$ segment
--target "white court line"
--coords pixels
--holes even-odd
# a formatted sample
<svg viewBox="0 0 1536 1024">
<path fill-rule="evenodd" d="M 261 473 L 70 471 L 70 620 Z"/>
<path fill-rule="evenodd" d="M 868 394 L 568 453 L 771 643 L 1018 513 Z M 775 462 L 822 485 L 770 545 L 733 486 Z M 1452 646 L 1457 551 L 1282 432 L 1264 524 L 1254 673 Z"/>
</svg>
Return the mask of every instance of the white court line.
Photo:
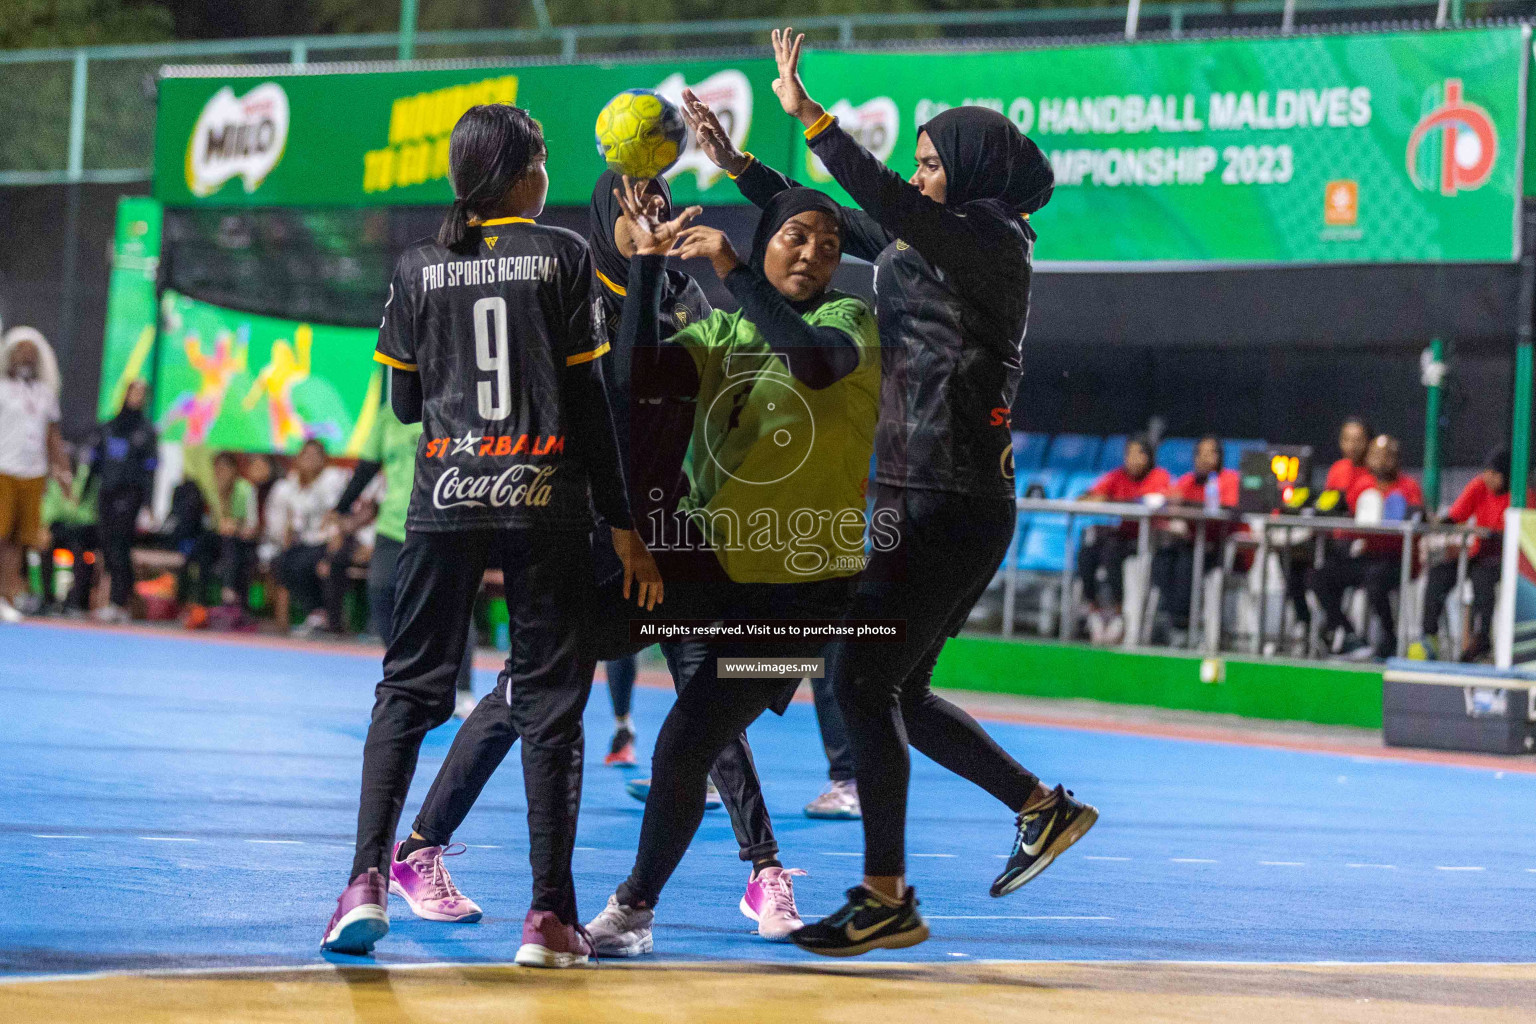
<svg viewBox="0 0 1536 1024">
<path fill-rule="evenodd" d="M 1097 915 L 937 915 L 926 914 L 922 916 L 927 920 L 976 920 L 1041 921 L 1111 921 L 1114 917 Z"/>
<path fill-rule="evenodd" d="M 865 855 L 861 852 L 822 851 L 819 851 L 820 855 L 842 857 L 861 857 Z"/>
<path fill-rule="evenodd" d="M 1486 870 L 1481 866 L 1436 866 L 1435 869 L 1440 871 L 1461 872 L 1473 872 Z"/>
<path fill-rule="evenodd" d="M 1220 862 L 1213 859 L 1195 858 L 1169 858 L 1170 862 L 1175 863 L 1206 864 L 1213 864 Z"/>
<path fill-rule="evenodd" d="M 1118 862 L 1127 862 L 1132 859 L 1128 857 L 1118 856 L 1084 855 L 1082 859 L 1095 861 Z"/>
<path fill-rule="evenodd" d="M 252 844 L 269 845 L 303 845 L 302 841 L 290 840 L 250 839 L 249 839 L 245 841 Z"/>
<path fill-rule="evenodd" d="M 138 838 L 144 841 L 167 842 L 177 842 L 194 843 L 200 841 L 194 838 L 178 837 L 138 836 Z"/>
<path fill-rule="evenodd" d="M 599 848 L 583 846 L 575 846 L 572 850 L 587 852 L 597 852 Z"/>
<path fill-rule="evenodd" d="M 1274 861 L 1260 861 L 1259 864 L 1263 866 L 1305 866 L 1304 862 Z"/>
<path fill-rule="evenodd" d="M 907 855 L 916 858 L 955 858 L 957 855 L 949 853 L 912 853 Z"/>
<path fill-rule="evenodd" d="M 1385 869 L 1389 870 L 1396 869 L 1396 865 L 1388 864 L 1358 863 L 1347 863 L 1346 868 L 1367 869 Z"/>
<path fill-rule="evenodd" d="M 48 839 L 87 839 L 91 837 L 81 835 L 54 834 L 31 834 L 33 838 Z"/>
<path fill-rule="evenodd" d="M 501 849 L 502 847 L 498 845 L 482 844 L 466 844 L 466 847 L 472 849 Z M 581 847 L 576 847 L 573 849 L 585 849 Z"/>
</svg>

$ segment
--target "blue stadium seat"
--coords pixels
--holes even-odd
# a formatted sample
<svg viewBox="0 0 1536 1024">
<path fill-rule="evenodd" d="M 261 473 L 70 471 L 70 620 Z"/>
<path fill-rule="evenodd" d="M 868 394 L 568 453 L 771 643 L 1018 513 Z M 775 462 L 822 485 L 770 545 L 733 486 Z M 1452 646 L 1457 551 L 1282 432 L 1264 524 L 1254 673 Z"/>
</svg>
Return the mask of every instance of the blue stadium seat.
<svg viewBox="0 0 1536 1024">
<path fill-rule="evenodd" d="M 1044 463 L 1045 468 L 1057 469 L 1070 472 L 1075 471 L 1092 470 L 1097 464 L 1098 453 L 1101 446 L 1101 439 L 1095 436 L 1076 434 L 1059 434 L 1053 440 Z"/>
<path fill-rule="evenodd" d="M 1044 497 L 1053 499 L 1060 498 L 1066 491 L 1067 474 L 1055 469 L 1034 469 L 1036 470 L 1015 473 L 1016 495 L 1024 497 L 1032 485 L 1038 484 L 1044 492 Z"/>
<path fill-rule="evenodd" d="M 1123 465 L 1125 447 L 1128 439 L 1126 435 L 1112 435 L 1105 438 L 1097 462 L 1096 468 L 1102 471 L 1108 471 L 1119 467 Z"/>
<path fill-rule="evenodd" d="M 1065 565 L 1066 553 L 1066 515 L 1054 513 L 1041 513 L 1034 516 L 1018 548 L 1018 567 L 1022 570 L 1040 572 L 1060 572 Z"/>
<path fill-rule="evenodd" d="M 1248 451 L 1257 449 L 1261 450 L 1267 448 L 1268 443 L 1262 440 L 1248 439 L 1228 439 L 1223 442 L 1223 462 L 1224 468 L 1239 469 L 1242 454 Z"/>
<path fill-rule="evenodd" d="M 1030 471 L 1016 473 L 1016 492 L 1019 497 L 1025 496 L 1032 486 L 1038 484 L 1045 498 L 1055 499 L 1061 497 L 1065 487 L 1066 477 L 1061 471 L 1052 469 L 1037 469 Z M 1024 555 L 1033 524 L 1042 520 L 1059 519 L 1064 522 L 1065 517 L 1058 514 L 1034 513 L 1018 513 L 1014 550 L 1020 568 L 1036 568 L 1024 565 Z"/>
<path fill-rule="evenodd" d="M 1193 470 L 1195 449 L 1198 441 L 1192 438 L 1164 438 L 1157 447 L 1156 464 L 1162 467 L 1175 479 L 1184 474 Z"/>
<path fill-rule="evenodd" d="M 1041 469 L 1049 443 L 1049 434 L 1015 431 L 1012 435 L 1016 472 L 1024 472 Z"/>
</svg>

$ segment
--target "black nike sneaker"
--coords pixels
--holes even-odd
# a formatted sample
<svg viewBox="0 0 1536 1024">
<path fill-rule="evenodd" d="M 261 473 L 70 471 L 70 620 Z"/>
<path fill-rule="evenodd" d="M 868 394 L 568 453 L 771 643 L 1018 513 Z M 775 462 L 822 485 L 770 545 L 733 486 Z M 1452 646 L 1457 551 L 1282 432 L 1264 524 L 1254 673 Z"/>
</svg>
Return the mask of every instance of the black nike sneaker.
<svg viewBox="0 0 1536 1024">
<path fill-rule="evenodd" d="M 1004 869 L 990 887 L 990 896 L 1000 897 L 1011 893 L 1039 874 L 1092 827 L 1099 816 L 1096 808 L 1075 799 L 1071 792 L 1058 785 L 1054 791 L 1055 799 L 1047 806 L 1019 814 L 1016 819 L 1017 832 L 1013 848 Z"/>
<path fill-rule="evenodd" d="M 921 943 L 929 937 L 929 929 L 918 912 L 915 891 L 909 887 L 902 902 L 893 903 L 861 885 L 847 890 L 848 901 L 841 909 L 820 921 L 803 927 L 790 934 L 791 941 L 809 952 L 832 957 L 856 956 L 877 948 L 906 948 Z"/>
</svg>

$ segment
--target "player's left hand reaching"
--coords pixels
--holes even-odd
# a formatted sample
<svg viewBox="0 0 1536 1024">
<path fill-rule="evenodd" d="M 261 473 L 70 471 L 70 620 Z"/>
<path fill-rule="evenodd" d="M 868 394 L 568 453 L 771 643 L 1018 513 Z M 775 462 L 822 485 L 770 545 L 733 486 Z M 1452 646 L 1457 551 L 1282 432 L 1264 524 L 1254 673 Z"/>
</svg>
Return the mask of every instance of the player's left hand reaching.
<svg viewBox="0 0 1536 1024">
<path fill-rule="evenodd" d="M 798 65 L 804 39 L 804 33 L 795 34 L 791 27 L 780 30 L 772 30 L 771 37 L 779 76 L 772 83 L 772 88 L 784 111 L 809 128 L 824 116 L 825 108 L 810 97 L 798 73 Z"/>
</svg>

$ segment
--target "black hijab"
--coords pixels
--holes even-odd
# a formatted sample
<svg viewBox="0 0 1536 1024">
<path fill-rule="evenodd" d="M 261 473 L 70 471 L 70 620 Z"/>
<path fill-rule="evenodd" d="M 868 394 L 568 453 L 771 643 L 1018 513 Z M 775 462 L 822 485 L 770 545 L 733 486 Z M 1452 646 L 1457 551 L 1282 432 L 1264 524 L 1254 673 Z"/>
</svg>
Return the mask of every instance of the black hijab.
<svg viewBox="0 0 1536 1024">
<path fill-rule="evenodd" d="M 841 211 L 839 205 L 829 196 L 817 190 L 801 187 L 793 187 L 778 193 L 764 206 L 754 234 L 748 265 L 762 274 L 767 245 L 784 223 L 800 213 L 811 211 L 820 211 L 826 213 L 841 226 Z"/>
<path fill-rule="evenodd" d="M 1030 214 L 1044 206 L 1050 199 L 1054 183 L 1054 174 L 1043 152 L 1003 114 L 980 106 L 960 106 L 940 113 L 919 128 L 919 134 L 926 132 L 944 167 L 947 180 L 946 205 L 956 205 L 976 200 L 999 199 L 1021 214 Z"/>
<path fill-rule="evenodd" d="M 593 190 L 589 210 L 589 229 L 588 240 L 596 270 L 619 288 L 626 287 L 630 260 L 618 250 L 614 233 L 614 225 L 622 216 L 622 208 L 613 194 L 614 189 L 623 189 L 623 179 L 619 173 L 607 169 L 599 178 Z M 655 179 L 665 203 L 660 215 L 664 220 L 673 217 L 670 188 L 664 179 Z"/>
</svg>

